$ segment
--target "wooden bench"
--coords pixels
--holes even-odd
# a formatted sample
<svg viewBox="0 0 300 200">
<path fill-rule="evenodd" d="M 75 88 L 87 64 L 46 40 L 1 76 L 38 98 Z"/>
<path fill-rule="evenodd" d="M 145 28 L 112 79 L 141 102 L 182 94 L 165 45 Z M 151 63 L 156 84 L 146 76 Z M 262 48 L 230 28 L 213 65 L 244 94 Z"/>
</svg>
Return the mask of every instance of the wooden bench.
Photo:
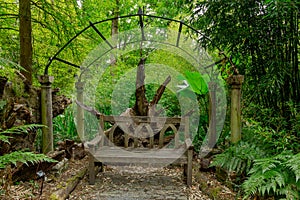
<svg viewBox="0 0 300 200">
<path fill-rule="evenodd" d="M 89 152 L 89 183 L 94 184 L 97 171 L 95 171 L 95 166 L 100 164 L 117 165 L 128 165 L 132 164 L 141 165 L 165 166 L 169 164 L 184 164 L 184 173 L 187 185 L 191 187 L 192 181 L 192 166 L 193 146 L 190 138 L 188 117 L 136 117 L 114 116 L 108 116 L 102 115 L 99 117 L 100 125 L 99 132 L 94 139 L 85 143 L 85 148 L 88 148 Z M 114 143 L 115 136 L 117 135 L 117 131 L 123 130 L 122 139 L 122 146 L 116 146 Z M 147 143 L 142 145 L 141 140 L 149 141 Z M 164 144 L 167 137 L 171 142 Z"/>
</svg>

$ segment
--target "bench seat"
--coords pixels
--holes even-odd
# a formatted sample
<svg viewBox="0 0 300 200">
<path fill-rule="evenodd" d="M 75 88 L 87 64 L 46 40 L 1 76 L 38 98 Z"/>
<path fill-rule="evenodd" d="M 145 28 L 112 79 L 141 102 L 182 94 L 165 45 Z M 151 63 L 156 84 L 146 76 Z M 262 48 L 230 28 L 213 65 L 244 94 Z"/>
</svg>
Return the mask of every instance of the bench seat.
<svg viewBox="0 0 300 200">
<path fill-rule="evenodd" d="M 176 149 L 159 149 L 137 148 L 128 148 L 106 147 L 101 147 L 95 152 L 94 157 L 95 159 L 108 164 L 122 163 L 123 164 L 129 164 L 133 163 L 138 164 L 138 163 L 145 164 L 182 164 L 186 163 L 187 159 L 186 153 L 184 155 L 185 150 L 184 148 Z"/>
</svg>

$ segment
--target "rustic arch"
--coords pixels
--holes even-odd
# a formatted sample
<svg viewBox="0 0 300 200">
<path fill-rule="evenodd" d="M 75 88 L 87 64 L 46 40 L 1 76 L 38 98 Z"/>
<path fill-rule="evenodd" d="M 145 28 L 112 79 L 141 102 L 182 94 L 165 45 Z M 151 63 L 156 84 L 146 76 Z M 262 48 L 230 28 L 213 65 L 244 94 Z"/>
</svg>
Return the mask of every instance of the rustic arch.
<svg viewBox="0 0 300 200">
<path fill-rule="evenodd" d="M 176 48 L 187 53 L 184 49 L 180 47 L 180 43 L 181 39 L 182 31 L 184 27 L 188 30 L 193 33 L 198 37 L 202 37 L 211 42 L 211 40 L 206 36 L 186 23 L 182 21 L 159 16 L 151 15 L 144 14 L 140 8 L 137 14 L 123 16 L 111 18 L 96 22 L 90 22 L 90 24 L 75 35 L 52 56 L 45 67 L 43 75 L 38 78 L 42 86 L 41 101 L 41 109 L 42 123 L 48 127 L 43 128 L 43 152 L 46 153 L 53 150 L 53 140 L 52 109 L 51 89 L 51 85 L 53 82 L 53 77 L 49 75 L 49 69 L 52 65 L 54 61 L 63 63 L 73 68 L 81 68 L 81 66 L 68 60 L 66 60 L 60 57 L 61 52 L 62 52 L 69 46 L 81 35 L 85 32 L 89 30 L 95 31 L 102 40 L 102 41 L 106 43 L 109 48 L 105 54 L 109 53 L 111 51 L 116 48 L 112 45 L 96 26 L 97 25 L 102 23 L 119 19 L 138 18 L 140 32 L 142 36 L 142 40 L 147 40 L 144 35 L 144 18 L 155 19 L 160 19 L 166 21 L 172 22 L 178 24 L 178 33 L 177 38 L 175 43 L 164 43 L 164 45 L 168 45 L 172 47 Z M 212 44 L 217 50 L 218 48 L 220 54 L 223 58 L 203 68 L 208 69 L 214 66 L 222 62 L 228 61 L 231 63 L 232 67 L 233 74 L 239 73 L 238 72 L 231 60 L 227 57 L 219 47 L 213 44 Z M 80 81 L 76 84 L 77 92 L 77 99 L 82 99 L 82 95 L 83 85 Z M 237 94 L 239 103 L 239 96 L 240 87 L 233 87 L 238 90 Z M 82 125 L 78 124 L 78 130 L 81 131 L 83 130 Z M 235 115 L 235 119 L 240 117 L 239 114 L 239 108 L 237 113 Z M 211 128 L 212 132 L 209 134 L 215 134 L 215 129 Z M 210 127 L 214 127 L 216 124 L 210 124 Z M 233 80 L 233 84 L 237 85 L 237 82 Z M 215 119 L 215 117 L 211 115 L 211 119 Z M 79 111 L 82 115 L 84 113 Z M 238 125 L 238 127 L 240 123 L 239 119 Z M 240 86 L 243 81 L 240 82 Z M 212 104 L 215 102 L 211 102 Z"/>
</svg>

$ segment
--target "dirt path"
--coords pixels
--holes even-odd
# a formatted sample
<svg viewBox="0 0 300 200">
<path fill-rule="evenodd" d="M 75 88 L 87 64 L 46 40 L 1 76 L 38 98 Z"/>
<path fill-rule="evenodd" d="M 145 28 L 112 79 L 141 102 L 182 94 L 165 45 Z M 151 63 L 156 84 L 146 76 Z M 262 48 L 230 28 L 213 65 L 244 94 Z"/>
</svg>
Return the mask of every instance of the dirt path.
<svg viewBox="0 0 300 200">
<path fill-rule="evenodd" d="M 210 199 L 199 190 L 188 189 L 183 181 L 182 168 L 178 167 L 158 168 L 152 168 L 134 167 L 106 167 L 106 171 L 97 175 L 95 185 L 89 185 L 88 182 L 87 176 L 82 180 L 75 190 L 71 193 L 70 199 L 79 200 L 85 199 L 98 200 L 153 200 L 176 199 L 180 200 L 199 199 L 207 200 Z"/>
<path fill-rule="evenodd" d="M 216 180 L 214 173 L 204 172 L 199 172 L 199 162 L 194 160 L 193 167 L 193 182 L 192 187 L 188 188 L 183 180 L 183 169 L 180 167 L 150 168 L 140 167 L 117 167 L 105 166 L 105 172 L 97 174 L 95 185 L 89 185 L 88 180 L 88 175 L 85 175 L 71 194 L 68 200 L 162 200 L 174 199 L 183 200 L 207 200 L 211 199 L 222 200 L 231 200 L 236 199 L 236 194 L 231 191 Z M 65 186 L 68 180 L 73 178 L 88 165 L 88 160 L 85 158 L 81 160 L 69 161 L 65 170 L 59 172 L 55 171 L 46 174 L 47 178 L 43 186 L 42 194 L 40 197 L 41 181 L 33 181 L 21 182 L 16 185 L 12 185 L 10 189 L 9 196 L 4 196 L 4 194 L 0 194 L 0 199 L 19 200 L 27 199 L 44 200 L 49 200 L 51 194 Z"/>
</svg>

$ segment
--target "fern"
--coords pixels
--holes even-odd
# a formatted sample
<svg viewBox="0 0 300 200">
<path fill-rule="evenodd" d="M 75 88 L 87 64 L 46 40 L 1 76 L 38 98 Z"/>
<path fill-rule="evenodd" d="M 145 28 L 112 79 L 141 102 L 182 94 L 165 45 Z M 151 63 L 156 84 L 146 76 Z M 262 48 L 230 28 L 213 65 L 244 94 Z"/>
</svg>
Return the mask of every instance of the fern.
<svg viewBox="0 0 300 200">
<path fill-rule="evenodd" d="M 0 141 L 2 141 L 6 143 L 10 143 L 9 140 L 10 139 L 13 137 L 7 135 L 10 134 L 27 134 L 31 131 L 33 131 L 39 128 L 45 127 L 44 125 L 34 124 L 27 124 L 29 125 L 25 125 L 14 127 L 11 128 L 0 132 Z"/>
<path fill-rule="evenodd" d="M 23 133 L 27 134 L 31 131 L 33 131 L 39 128 L 45 127 L 44 125 L 36 124 L 27 124 L 29 125 L 25 125 L 14 127 L 11 128 L 0 132 L 0 135 L 9 134 L 25 134 Z M 0 139 L 1 141 L 1 137 Z"/>
<path fill-rule="evenodd" d="M 0 168 L 5 168 L 7 165 L 12 164 L 17 165 L 18 162 L 24 163 L 28 165 L 29 163 L 33 163 L 32 164 L 44 161 L 49 162 L 58 162 L 55 160 L 50 158 L 43 154 L 36 154 L 32 152 L 26 152 L 17 151 L 7 154 L 4 155 L 0 157 Z"/>
<path fill-rule="evenodd" d="M 272 157 L 262 159 L 258 159 L 254 161 L 254 165 L 249 172 L 250 177 L 244 182 L 242 186 L 244 190 L 245 194 L 245 199 L 251 197 L 249 196 L 258 195 L 262 196 L 271 195 L 277 197 L 284 197 L 287 199 L 299 199 L 300 184 L 299 177 L 300 167 L 299 162 L 300 154 L 292 155 L 291 151 L 287 151 Z"/>
<path fill-rule="evenodd" d="M 36 154 L 32 152 L 26 152 L 16 151 L 11 153 L 0 156 L 0 168 L 5 168 L 7 165 L 12 164 L 17 165 L 18 162 L 24 163 L 28 165 L 28 163 L 37 163 L 42 161 L 53 162 L 57 162 L 57 161 L 50 158 L 43 154 Z M 37 129 L 38 128 L 44 127 L 43 125 L 31 124 L 27 125 L 24 125 L 16 127 L 11 128 L 0 132 L 0 141 L 2 141 L 6 143 L 9 143 L 9 139 L 13 137 L 7 136 L 7 134 L 27 134 L 30 132 L 28 131 L 33 131 Z"/>
<path fill-rule="evenodd" d="M 0 141 L 2 141 L 6 143 L 10 143 L 9 141 L 10 137 L 11 139 L 12 137 L 4 135 L 1 135 L 1 132 L 0 134 Z"/>
<path fill-rule="evenodd" d="M 296 182 L 298 182 L 300 178 L 300 153 L 299 153 L 295 155 L 288 160 L 286 162 L 286 166 L 295 174 L 296 178 Z"/>
<path fill-rule="evenodd" d="M 235 171 L 238 175 L 243 174 L 247 174 L 252 166 L 253 164 L 254 159 L 260 158 L 264 156 L 264 152 L 254 145 L 242 141 L 237 144 L 228 148 L 221 154 L 215 156 L 211 165 L 209 166 L 215 166 L 223 168 L 231 172 Z"/>
</svg>

